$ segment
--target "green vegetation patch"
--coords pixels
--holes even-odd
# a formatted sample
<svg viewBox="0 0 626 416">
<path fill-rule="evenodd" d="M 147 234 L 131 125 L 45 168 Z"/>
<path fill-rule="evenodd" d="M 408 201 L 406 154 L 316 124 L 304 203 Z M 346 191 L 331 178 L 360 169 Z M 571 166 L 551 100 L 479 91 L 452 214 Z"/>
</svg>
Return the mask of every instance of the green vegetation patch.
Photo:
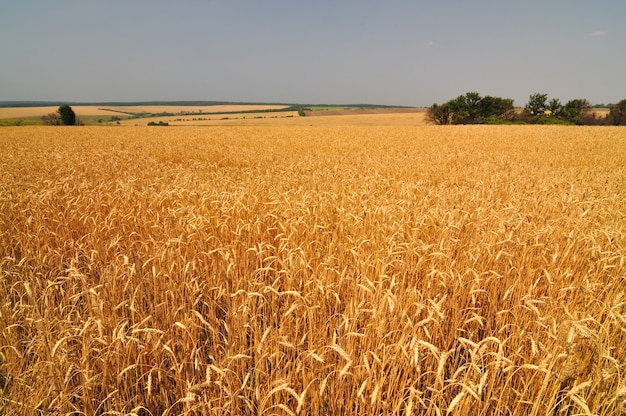
<svg viewBox="0 0 626 416">
<path fill-rule="evenodd" d="M 35 119 L 29 118 L 11 118 L 9 119 L 0 119 L 0 126 L 23 126 L 42 125 L 43 123 L 40 118 Z"/>
</svg>

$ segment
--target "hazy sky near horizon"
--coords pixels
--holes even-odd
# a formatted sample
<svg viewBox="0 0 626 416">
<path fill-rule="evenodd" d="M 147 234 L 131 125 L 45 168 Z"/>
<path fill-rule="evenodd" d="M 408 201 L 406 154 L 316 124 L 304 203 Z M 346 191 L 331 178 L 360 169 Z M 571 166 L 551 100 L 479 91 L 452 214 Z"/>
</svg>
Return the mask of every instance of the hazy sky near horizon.
<svg viewBox="0 0 626 416">
<path fill-rule="evenodd" d="M 505 1 L 501 0 L 303 1 L 288 0 L 244 1 L 170 1 L 150 0 L 68 1 L 0 0 L 0 100 L 53 100 L 83 102 L 171 100 L 203 100 L 259 102 L 353 104 L 359 103 L 422 106 L 443 102 L 470 91 L 514 99 L 517 106 L 523 106 L 531 93 L 540 92 L 563 101 L 584 97 L 594 104 L 616 102 L 626 97 L 626 0 L 599 0 Z"/>
</svg>

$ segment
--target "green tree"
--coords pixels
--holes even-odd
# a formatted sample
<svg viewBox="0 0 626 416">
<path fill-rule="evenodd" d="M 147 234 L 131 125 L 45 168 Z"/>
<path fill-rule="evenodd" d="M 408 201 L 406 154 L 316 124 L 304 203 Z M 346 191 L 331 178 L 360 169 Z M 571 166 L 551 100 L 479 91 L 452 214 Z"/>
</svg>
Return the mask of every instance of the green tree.
<svg viewBox="0 0 626 416">
<path fill-rule="evenodd" d="M 478 122 L 484 122 L 485 119 L 495 119 L 510 120 L 513 118 L 514 112 L 513 100 L 499 97 L 485 96 L 478 102 L 479 112 Z"/>
<path fill-rule="evenodd" d="M 526 112 L 533 116 L 537 116 L 545 113 L 547 107 L 547 103 L 548 95 L 546 94 L 537 93 L 530 95 L 529 100 L 525 107 Z"/>
<path fill-rule="evenodd" d="M 547 107 L 547 108 L 552 116 L 558 117 L 561 111 L 563 106 L 558 98 L 553 98 L 548 102 Z"/>
<path fill-rule="evenodd" d="M 592 107 L 588 100 L 584 99 L 574 99 L 567 102 L 562 109 L 560 116 L 560 118 L 564 119 L 572 123 L 579 125 L 584 124 L 586 116 L 588 115 Z"/>
<path fill-rule="evenodd" d="M 430 108 L 430 112 L 429 119 L 437 124 L 471 124 L 476 122 L 477 114 L 479 110 L 478 105 L 481 98 L 479 94 L 475 92 L 469 92 L 464 95 L 460 95 L 455 99 L 449 101 L 441 105 L 435 104 Z"/>
<path fill-rule="evenodd" d="M 69 105 L 63 105 L 59 107 L 57 111 L 60 117 L 61 123 L 63 125 L 75 125 L 77 124 L 76 117 L 75 113 Z"/>
<path fill-rule="evenodd" d="M 475 92 L 468 92 L 463 96 L 459 96 L 456 101 L 458 103 L 458 107 L 459 111 L 457 113 L 458 117 L 455 117 L 456 124 L 473 124 L 477 122 L 480 117 L 480 103 L 482 98 L 479 93 Z"/>
<path fill-rule="evenodd" d="M 620 101 L 620 102 L 616 104 L 611 106 L 607 119 L 609 124 L 616 125 L 626 125 L 626 99 L 625 99 Z"/>
<path fill-rule="evenodd" d="M 451 106 L 449 102 L 440 105 L 436 103 L 429 107 L 426 114 L 427 119 L 431 122 L 438 125 L 445 125 L 452 124 L 452 110 Z"/>
</svg>

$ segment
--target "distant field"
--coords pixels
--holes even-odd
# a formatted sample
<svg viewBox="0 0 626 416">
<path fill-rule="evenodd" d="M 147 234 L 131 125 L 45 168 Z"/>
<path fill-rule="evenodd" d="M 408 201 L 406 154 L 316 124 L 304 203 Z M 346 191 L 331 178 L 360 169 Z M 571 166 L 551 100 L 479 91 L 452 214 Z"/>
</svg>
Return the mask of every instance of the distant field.
<svg viewBox="0 0 626 416">
<path fill-rule="evenodd" d="M 41 117 L 47 114 L 56 112 L 59 106 L 49 106 L 47 107 L 16 107 L 0 108 L 0 119 L 13 118 L 36 118 Z M 121 115 L 114 112 L 103 110 L 99 107 L 95 106 L 72 106 L 72 108 L 78 117 L 85 116 L 102 116 Z"/>
<path fill-rule="evenodd" d="M 223 105 L 201 106 L 169 106 L 146 105 L 142 106 L 72 106 L 81 121 L 87 124 L 97 124 L 119 119 L 119 124 L 132 126 L 145 125 L 150 122 L 163 122 L 173 125 L 263 125 L 274 123 L 296 125 L 347 125 L 354 124 L 377 125 L 427 125 L 425 108 L 364 108 L 314 107 L 306 112 L 306 118 L 301 118 L 297 111 L 278 111 L 288 107 L 281 105 Z M 39 123 L 42 116 L 56 111 L 58 107 L 49 106 L 47 107 L 20 107 L 0 108 L 0 125 L 8 123 L 13 124 L 20 120 L 28 120 L 26 124 Z M 604 108 L 592 110 L 599 117 L 607 116 L 609 110 Z M 157 116 L 163 113 L 173 113 L 171 116 Z"/>
<path fill-rule="evenodd" d="M 297 111 L 279 111 L 285 106 L 265 105 L 215 105 L 211 106 L 81 106 L 73 107 L 81 122 L 86 125 L 117 124 L 129 126 L 144 126 L 150 123 L 166 123 L 171 126 L 248 126 L 281 125 L 307 126 L 318 125 L 338 126 L 359 125 L 382 126 L 422 126 L 430 124 L 426 118 L 426 108 L 358 108 L 316 107 L 306 111 L 306 116 L 302 117 Z M 0 108 L 0 126 L 41 124 L 40 116 L 56 111 L 57 107 L 32 107 L 30 108 Z M 599 118 L 608 115 L 608 109 L 594 109 L 593 111 Z M 167 116 L 158 116 L 163 113 L 172 113 Z"/>
<path fill-rule="evenodd" d="M 505 416 L 625 415 L 626 396 L 626 129 L 620 127 L 518 126 L 419 126 L 417 113 L 324 116 L 250 120 L 248 125 L 218 127 L 28 127 L 7 127 L 0 130 L 0 415 L 299 415 L 464 415 Z"/>
<path fill-rule="evenodd" d="M 243 125 L 289 124 L 294 125 L 344 125 L 355 124 L 382 125 L 425 125 L 425 110 L 412 108 L 354 108 L 316 107 L 311 111 L 306 111 L 307 117 L 301 117 L 297 110 L 279 111 L 288 107 L 281 105 L 222 105 L 200 106 L 171 106 L 145 105 L 143 106 L 72 106 L 81 123 L 88 124 L 114 123 L 123 125 L 136 126 L 162 122 L 171 125 L 220 125 L 224 126 Z M 39 123 L 42 116 L 56 111 L 58 107 L 51 106 L 47 107 L 26 107 L 0 108 L 0 124 L 17 125 L 22 124 Z M 158 116 L 164 113 L 172 113 L 167 116 Z"/>
<path fill-rule="evenodd" d="M 202 113 L 221 112 L 247 111 L 268 110 L 277 110 L 286 107 L 279 105 L 216 105 L 212 106 L 71 106 L 78 117 L 102 116 L 103 118 L 114 116 L 123 117 L 127 117 L 133 114 L 146 113 L 156 114 L 165 112 L 178 114 L 186 112 Z M 56 112 L 59 106 L 50 106 L 46 107 L 16 107 L 0 108 L 0 119 L 38 118 L 50 113 Z"/>
<path fill-rule="evenodd" d="M 101 107 L 119 112 L 130 113 L 161 113 L 166 112 L 178 114 L 187 112 L 200 113 L 232 112 L 243 111 L 270 110 L 277 110 L 288 107 L 283 105 L 214 105 L 210 106 L 121 106 Z"/>
<path fill-rule="evenodd" d="M 135 118 L 125 119 L 119 123 L 123 125 L 145 125 L 151 122 L 165 122 L 172 126 L 179 125 L 195 126 L 202 125 L 226 125 L 250 123 L 264 119 L 272 120 L 276 124 L 276 119 L 289 117 L 291 118 L 299 116 L 297 111 L 271 111 L 273 112 L 245 113 L 224 113 L 212 114 L 208 113 L 188 115 L 178 114 L 171 116 Z"/>
<path fill-rule="evenodd" d="M 609 114 L 610 110 L 609 108 L 595 108 L 592 110 L 594 114 L 599 117 L 603 117 Z"/>
<path fill-rule="evenodd" d="M 156 117 L 121 120 L 121 125 L 145 125 L 149 122 L 163 122 L 173 126 L 215 125 L 224 126 L 287 125 L 299 126 L 322 125 L 371 125 L 422 126 L 427 124 L 424 110 L 404 111 L 396 112 L 384 109 L 380 111 L 368 110 L 315 111 L 304 117 L 299 116 L 298 111 L 292 111 L 264 113 L 245 113 L 205 115 Z"/>
<path fill-rule="evenodd" d="M 306 111 L 307 116 L 322 116 L 345 115 L 355 115 L 376 114 L 378 115 L 383 114 L 402 114 L 425 113 L 427 109 L 419 108 L 350 108 L 340 109 L 330 107 L 332 108 L 320 109 L 313 109 L 310 111 Z"/>
<path fill-rule="evenodd" d="M 297 111 L 279 111 L 287 107 L 279 105 L 214 105 L 212 106 L 72 106 L 80 121 L 86 124 L 109 123 L 113 120 L 121 125 L 138 126 L 162 122 L 172 125 L 220 125 L 224 126 L 281 124 L 296 125 L 349 125 L 353 124 L 374 125 L 426 125 L 425 109 L 411 108 L 348 108 L 326 107 L 306 111 L 306 117 L 301 117 Z M 49 106 L 47 107 L 22 107 L 0 108 L 0 126 L 3 119 L 14 125 L 19 120 L 27 120 L 32 123 L 38 123 L 43 115 L 55 112 L 59 107 Z M 157 116 L 163 113 L 172 113 L 167 116 Z"/>
</svg>

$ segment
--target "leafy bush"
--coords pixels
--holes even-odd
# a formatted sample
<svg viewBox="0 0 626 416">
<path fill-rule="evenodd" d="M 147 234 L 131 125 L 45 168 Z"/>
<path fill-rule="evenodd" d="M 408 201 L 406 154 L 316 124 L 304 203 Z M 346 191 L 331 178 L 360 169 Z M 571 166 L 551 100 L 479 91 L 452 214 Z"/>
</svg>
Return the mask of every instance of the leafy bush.
<svg viewBox="0 0 626 416">
<path fill-rule="evenodd" d="M 437 104 L 433 104 L 427 111 L 427 116 L 428 120 L 436 124 L 442 125 L 447 124 L 472 124 L 483 123 L 486 119 L 492 124 L 498 119 L 504 123 L 513 119 L 513 100 L 499 97 L 486 96 L 482 97 L 476 92 L 469 92 L 464 95 L 462 95 L 441 105 Z"/>
<path fill-rule="evenodd" d="M 505 119 L 501 117 L 490 115 L 492 116 L 484 117 L 478 120 L 478 124 L 500 125 L 517 124 L 525 124 L 525 123 L 512 119 Z"/>
<path fill-rule="evenodd" d="M 541 114 L 536 116 L 533 120 L 534 125 L 535 124 L 546 125 L 570 125 L 571 123 L 566 120 L 563 120 L 549 114 Z"/>
<path fill-rule="evenodd" d="M 618 103 L 610 107 L 610 111 L 607 120 L 609 124 L 616 125 L 626 125 L 626 98 Z"/>
</svg>

